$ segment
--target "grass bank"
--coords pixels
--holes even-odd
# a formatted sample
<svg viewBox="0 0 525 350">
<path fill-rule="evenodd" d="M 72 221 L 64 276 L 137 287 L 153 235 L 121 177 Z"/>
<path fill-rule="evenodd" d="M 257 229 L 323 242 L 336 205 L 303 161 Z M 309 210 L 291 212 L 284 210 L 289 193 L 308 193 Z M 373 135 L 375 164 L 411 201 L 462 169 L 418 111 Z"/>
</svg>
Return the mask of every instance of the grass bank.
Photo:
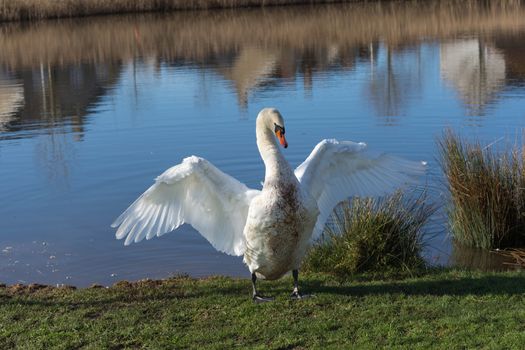
<svg viewBox="0 0 525 350">
<path fill-rule="evenodd" d="M 229 0 L 139 0 L 135 1 L 131 0 L 63 0 L 59 1 L 51 0 L 0 0 L 0 21 L 32 20 L 36 20 L 48 18 L 57 18 L 119 13 L 145 12 L 162 11 L 185 10 L 197 10 L 221 8 L 259 7 L 285 5 L 306 4 L 316 4 L 342 2 L 349 2 L 352 0 Z"/>
<path fill-rule="evenodd" d="M 267 349 L 362 347 L 414 348 L 520 348 L 525 342 L 525 274 L 520 272 L 488 273 L 453 271 L 438 271 L 402 280 L 357 278 L 349 282 L 337 283 L 327 275 L 309 275 L 301 279 L 304 290 L 316 294 L 313 298 L 296 301 L 288 300 L 292 277 L 275 282 L 261 282 L 261 288 L 267 294 L 276 296 L 276 302 L 255 305 L 250 299 L 250 280 L 216 277 L 208 279 L 175 278 L 163 281 L 153 281 L 131 284 L 123 282 L 110 288 L 93 288 L 74 290 L 61 288 L 15 287 L 0 288 L 0 348 L 43 349 L 100 348 L 230 348 L 234 346 Z"/>
</svg>

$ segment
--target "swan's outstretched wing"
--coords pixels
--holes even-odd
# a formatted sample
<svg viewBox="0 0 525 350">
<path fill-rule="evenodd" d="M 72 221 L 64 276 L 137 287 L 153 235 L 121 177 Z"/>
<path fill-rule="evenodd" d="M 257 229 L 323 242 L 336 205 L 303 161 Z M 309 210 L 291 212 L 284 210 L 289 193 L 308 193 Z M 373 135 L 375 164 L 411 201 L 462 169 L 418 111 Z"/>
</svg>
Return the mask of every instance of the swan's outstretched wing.
<svg viewBox="0 0 525 350">
<path fill-rule="evenodd" d="M 221 171 L 204 159 L 193 156 L 184 159 L 182 163 L 167 170 L 157 178 L 155 183 L 145 192 L 113 223 L 112 227 L 119 227 L 115 235 L 119 239 L 127 237 L 125 241 L 126 245 L 156 236 L 160 236 L 175 229 L 184 223 L 189 223 L 197 230 L 218 250 L 231 255 L 243 255 L 245 247 L 243 229 L 245 225 L 250 202 L 260 192 L 256 190 L 251 190 L 235 179 Z"/>
<path fill-rule="evenodd" d="M 425 170 L 425 163 L 405 160 L 387 154 L 373 155 L 362 152 L 366 149 L 366 144 L 347 141 L 322 140 L 314 149 L 305 161 L 295 170 L 295 174 L 303 186 L 317 201 L 320 213 L 311 239 L 319 237 L 322 232 L 327 219 L 336 205 L 351 196 L 377 196 L 386 194 L 407 183 L 415 180 L 415 176 L 423 174 Z"/>
</svg>

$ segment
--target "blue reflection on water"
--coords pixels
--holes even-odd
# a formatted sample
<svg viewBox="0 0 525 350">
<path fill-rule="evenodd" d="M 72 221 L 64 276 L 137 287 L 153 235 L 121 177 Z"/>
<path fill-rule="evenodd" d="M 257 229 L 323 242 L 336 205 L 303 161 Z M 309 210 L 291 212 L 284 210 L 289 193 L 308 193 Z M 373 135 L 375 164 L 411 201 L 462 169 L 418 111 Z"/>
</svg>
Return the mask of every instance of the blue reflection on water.
<svg viewBox="0 0 525 350">
<path fill-rule="evenodd" d="M 255 143 L 255 116 L 262 107 L 278 107 L 286 119 L 287 136 L 290 146 L 284 153 L 292 165 L 296 167 L 322 138 L 333 138 L 366 142 L 371 149 L 429 162 L 428 184 L 431 197 L 439 202 L 444 200 L 443 182 L 437 160 L 436 139 L 447 126 L 470 137 L 489 143 L 502 137 L 512 140 L 521 136 L 524 113 L 523 76 L 513 54 L 524 50 L 520 35 L 510 44 L 507 38 L 500 46 L 497 40 L 483 42 L 475 36 L 452 40 L 429 40 L 395 48 L 378 41 L 353 49 L 327 49 L 316 54 L 300 54 L 254 46 L 241 47 L 237 53 L 202 64 L 175 62 L 159 57 L 100 63 L 9 69 L 1 77 L 0 96 L 7 107 L 0 111 L 0 218 L 0 279 L 9 283 L 20 281 L 86 285 L 95 282 L 106 283 L 123 278 L 164 277 L 174 273 L 189 273 L 196 276 L 214 274 L 247 275 L 241 259 L 218 253 L 188 225 L 167 236 L 125 248 L 109 226 L 113 219 L 152 183 L 153 178 L 186 156 L 199 155 L 251 187 L 259 188 L 265 173 Z M 451 252 L 444 216 L 439 212 L 432 229 L 435 234 L 428 241 L 427 258 L 432 261 L 446 263 Z"/>
</svg>

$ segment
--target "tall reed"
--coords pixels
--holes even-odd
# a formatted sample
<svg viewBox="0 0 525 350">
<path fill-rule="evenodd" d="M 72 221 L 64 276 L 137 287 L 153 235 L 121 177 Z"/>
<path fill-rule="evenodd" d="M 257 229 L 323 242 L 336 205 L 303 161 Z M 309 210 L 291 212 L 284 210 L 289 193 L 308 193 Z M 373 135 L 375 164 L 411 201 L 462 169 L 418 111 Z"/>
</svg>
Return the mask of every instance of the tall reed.
<svg viewBox="0 0 525 350">
<path fill-rule="evenodd" d="M 303 269 L 309 271 L 330 273 L 343 278 L 361 272 L 410 271 L 424 266 L 424 261 L 421 255 L 423 244 L 423 228 L 435 211 L 435 207 L 427 203 L 425 196 L 413 197 L 398 192 L 384 199 L 358 198 L 344 202 L 337 207 L 325 229 L 320 240 L 312 245 L 303 264 Z"/>
<path fill-rule="evenodd" d="M 439 141 L 443 169 L 448 182 L 451 198 L 451 204 L 448 209 L 451 231 L 455 240 L 464 245 L 488 249 L 523 246 L 525 242 L 525 170 L 524 166 L 525 156 L 523 150 L 516 146 L 499 151 L 495 145 L 482 146 L 480 142 L 467 142 L 449 129 Z"/>
</svg>

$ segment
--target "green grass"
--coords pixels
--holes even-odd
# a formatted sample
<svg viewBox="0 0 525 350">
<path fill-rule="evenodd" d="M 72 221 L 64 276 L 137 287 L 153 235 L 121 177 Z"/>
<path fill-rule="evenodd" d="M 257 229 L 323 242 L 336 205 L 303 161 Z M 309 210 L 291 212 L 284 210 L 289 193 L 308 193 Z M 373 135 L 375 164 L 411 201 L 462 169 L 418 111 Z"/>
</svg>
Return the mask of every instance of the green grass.
<svg viewBox="0 0 525 350">
<path fill-rule="evenodd" d="M 488 249 L 525 246 L 525 178 L 524 153 L 516 147 L 500 150 L 494 145 L 484 146 L 477 142 L 468 142 L 450 130 L 445 133 L 440 141 L 442 164 L 451 195 L 451 205 L 449 209 L 449 220 L 452 234 L 455 240 L 463 245 Z"/>
<path fill-rule="evenodd" d="M 425 264 L 421 254 L 422 246 L 423 228 L 434 212 L 434 207 L 426 203 L 425 196 L 413 197 L 398 192 L 381 200 L 370 198 L 356 198 L 348 202 L 344 202 L 336 208 L 329 223 L 326 227 L 320 240 L 311 247 L 304 261 L 303 269 L 314 272 L 324 272 L 343 278 L 362 272 L 381 272 L 387 270 L 402 271 L 409 271 L 420 268 Z"/>
<path fill-rule="evenodd" d="M 405 280 L 360 280 L 338 283 L 326 275 L 304 275 L 301 284 L 304 290 L 316 294 L 313 298 L 293 301 L 288 299 L 292 282 L 290 277 L 274 282 L 262 282 L 261 287 L 265 294 L 276 295 L 276 302 L 255 305 L 250 298 L 250 280 L 219 277 L 203 279 L 176 278 L 159 282 L 125 283 L 109 288 L 71 290 L 52 288 L 37 289 L 31 292 L 26 288 L 0 288 L 0 348 L 40 349 L 163 348 L 199 348 L 218 349 L 235 347 L 267 349 L 334 348 L 437 348 L 455 349 L 466 348 L 522 348 L 525 341 L 525 274 L 520 272 L 490 273 L 451 271 L 435 271 Z"/>
</svg>

